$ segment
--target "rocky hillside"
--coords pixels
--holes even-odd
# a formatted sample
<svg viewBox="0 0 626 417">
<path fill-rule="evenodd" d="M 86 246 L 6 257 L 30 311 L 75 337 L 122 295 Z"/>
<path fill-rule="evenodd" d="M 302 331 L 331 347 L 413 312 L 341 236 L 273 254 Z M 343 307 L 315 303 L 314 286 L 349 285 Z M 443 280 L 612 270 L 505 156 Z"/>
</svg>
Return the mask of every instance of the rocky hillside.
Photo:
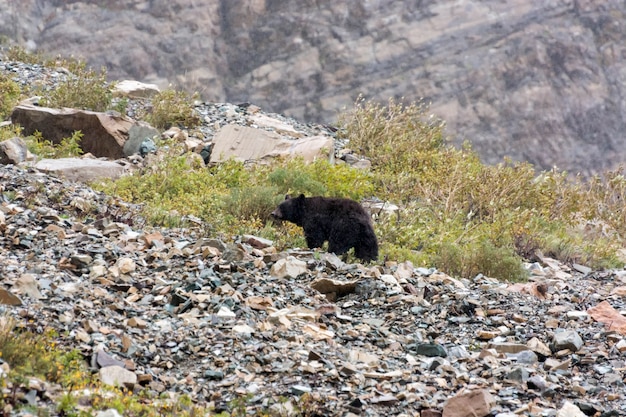
<svg viewBox="0 0 626 417">
<path fill-rule="evenodd" d="M 626 275 L 623 271 L 593 272 L 579 265 L 573 270 L 548 257 L 528 266 L 531 283 L 511 285 L 480 275 L 471 280 L 457 280 L 434 269 L 416 268 L 408 262 L 368 267 L 344 263 L 334 255 L 307 251 L 277 252 L 270 242 L 247 235 L 234 242 L 208 239 L 189 229 L 147 229 L 133 206 L 80 185 L 9 165 L 0 165 L 0 330 L 9 316 L 15 319 L 19 328 L 39 333 L 54 327 L 60 346 L 79 350 L 97 379 L 109 385 L 121 385 L 152 400 L 153 406 L 167 410 L 163 399 L 187 395 L 196 405 L 229 415 L 385 416 L 476 417 L 555 416 L 559 417 L 620 416 L 626 411 L 623 380 L 626 322 L 623 316 Z M 98 409 L 96 390 L 69 390 L 33 377 L 25 386 L 13 381 L 2 390 L 5 415 L 24 415 L 7 404 L 53 415 L 66 394 L 80 404 L 65 411 Z M 93 415 L 121 416 L 113 409 Z M 11 368 L 1 362 L 0 377 Z"/>
<path fill-rule="evenodd" d="M 77 350 L 91 377 L 105 384 L 123 386 L 157 415 L 199 415 L 188 408 L 177 414 L 170 405 L 184 394 L 192 404 L 206 409 L 206 415 L 332 416 L 513 417 L 517 416 L 614 417 L 625 413 L 624 377 L 626 345 L 626 274 L 624 270 L 595 271 L 581 264 L 566 265 L 539 253 L 535 262 L 524 264 L 530 282 L 513 284 L 480 274 L 466 280 L 452 277 L 434 268 L 417 267 L 409 262 L 384 262 L 367 266 L 346 263 L 331 253 L 298 249 L 279 251 L 272 241 L 248 234 L 225 237 L 206 236 L 197 217 L 179 229 L 150 227 L 138 206 L 96 191 L 81 183 L 48 175 L 39 166 L 26 163 L 19 167 L 0 160 L 0 335 L 46 334 L 54 328 L 57 346 Z M 0 344 L 1 407 L 5 415 L 73 415 L 83 412 L 102 417 L 123 415 L 101 401 L 106 396 L 91 385 L 84 389 L 34 377 L 20 379 L 10 376 L 15 367 Z M 323 126 L 305 125 L 278 115 L 264 114 L 252 106 L 206 103 L 196 106 L 203 124 L 197 130 L 216 144 L 224 130 L 212 131 L 217 125 L 256 130 L 248 136 L 259 142 L 273 132 L 299 136 L 325 135 Z M 54 69 L 4 61 L 0 67 L 21 84 L 50 84 L 61 75 Z M 150 164 L 155 159 L 134 155 L 112 163 Z M 75 178 L 88 179 L 94 168 L 80 168 Z M 37 105 L 13 111 L 51 111 Z M 125 408 L 124 415 L 140 415 Z M 59 125 L 47 120 L 48 128 Z"/>
<path fill-rule="evenodd" d="M 449 133 L 458 143 L 469 139 L 487 163 L 496 163 L 505 155 L 548 169 L 555 165 L 563 169 L 588 174 L 612 167 L 625 159 L 625 103 L 626 54 L 625 4 L 616 0 L 601 1 L 477 0 L 426 2 L 408 0 L 359 2 L 357 6 L 347 1 L 194 0 L 24 1 L 0 0 L 0 34 L 47 53 L 84 56 L 93 67 L 106 66 L 112 78 L 157 82 L 162 86 L 172 83 L 200 92 L 207 100 L 256 103 L 265 109 L 312 121 L 332 121 L 338 109 L 351 104 L 359 93 L 384 101 L 389 97 L 424 98 L 432 103 L 432 110 L 448 122 Z"/>
</svg>

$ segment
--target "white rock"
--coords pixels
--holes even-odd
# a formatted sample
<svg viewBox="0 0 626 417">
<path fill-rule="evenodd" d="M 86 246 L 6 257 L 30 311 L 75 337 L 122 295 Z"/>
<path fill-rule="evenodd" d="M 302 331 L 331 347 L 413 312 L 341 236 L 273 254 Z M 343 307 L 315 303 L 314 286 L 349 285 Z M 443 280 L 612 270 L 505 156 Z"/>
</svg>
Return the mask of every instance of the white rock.
<svg viewBox="0 0 626 417">
<path fill-rule="evenodd" d="M 556 417 L 587 417 L 577 406 L 567 400 L 557 412 Z"/>
<path fill-rule="evenodd" d="M 280 259 L 273 264 L 270 270 L 270 274 L 275 277 L 280 278 L 290 277 L 291 278 L 295 278 L 300 275 L 305 273 L 308 271 L 306 262 L 299 260 L 292 256 L 288 256 L 287 258 Z"/>
<path fill-rule="evenodd" d="M 160 92 L 160 90 L 158 86 L 154 84 L 143 83 L 138 81 L 132 80 L 124 80 L 117 83 L 116 84 L 113 90 L 113 95 L 116 96 L 139 98 L 147 98 L 151 97 Z"/>
</svg>

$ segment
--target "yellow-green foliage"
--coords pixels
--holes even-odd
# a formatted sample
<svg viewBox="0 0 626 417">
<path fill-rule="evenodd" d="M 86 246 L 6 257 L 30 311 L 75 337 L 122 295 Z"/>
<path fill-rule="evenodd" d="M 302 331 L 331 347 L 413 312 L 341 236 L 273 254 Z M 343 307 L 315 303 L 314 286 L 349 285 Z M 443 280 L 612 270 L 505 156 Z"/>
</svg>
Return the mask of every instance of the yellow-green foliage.
<svg viewBox="0 0 626 417">
<path fill-rule="evenodd" d="M 17 393 L 28 389 L 29 377 L 36 377 L 50 384 L 59 384 L 59 388 L 49 389 L 50 394 L 55 395 L 55 410 L 28 410 L 38 415 L 60 414 L 65 415 L 94 415 L 96 411 L 114 408 L 124 415 L 154 417 L 172 415 L 181 416 L 204 415 L 209 411 L 194 406 L 188 397 L 183 396 L 173 399 L 161 400 L 146 392 L 135 393 L 122 389 L 103 385 L 93 376 L 80 352 L 76 350 L 66 351 L 57 345 L 58 334 L 48 330 L 38 333 L 19 326 L 17 321 L 7 316 L 0 316 L 0 358 L 9 365 L 9 372 L 0 375 L 0 410 L 18 410 L 22 407 L 31 407 L 24 404 L 21 397 Z M 90 395 L 84 396 L 84 388 L 89 388 Z"/>
<path fill-rule="evenodd" d="M 114 182 L 106 182 L 92 186 L 132 202 L 144 202 L 146 206 L 145 216 L 152 223 L 169 226 L 182 225 L 181 216 L 193 215 L 204 219 L 210 232 L 230 236 L 243 233 L 257 233 L 266 237 L 279 240 L 277 244 L 282 247 L 289 242 L 302 247 L 301 232 L 294 228 L 267 228 L 266 223 L 272 210 L 284 199 L 284 195 L 301 193 L 351 196 L 357 199 L 370 195 L 373 189 L 369 173 L 340 165 L 334 165 L 322 159 L 307 165 L 301 160 L 278 162 L 274 165 L 245 167 L 243 163 L 232 160 L 207 168 L 196 159 L 171 154 L 153 166 L 130 176 L 124 177 Z"/>
<path fill-rule="evenodd" d="M 306 163 L 301 159 L 293 159 L 281 165 L 277 164 L 273 165 L 267 179 L 271 185 L 275 186 L 281 194 L 289 194 L 298 195 L 303 192 L 306 196 L 319 195 L 338 197 L 347 197 L 359 200 L 363 198 L 372 196 L 374 189 L 373 177 L 369 172 L 352 168 L 346 165 L 334 165 L 323 159 L 318 159 L 311 163 Z"/>
<path fill-rule="evenodd" d="M 161 129 L 166 129 L 172 126 L 183 126 L 190 128 L 197 126 L 200 122 L 199 117 L 194 110 L 192 101 L 196 98 L 183 91 L 178 91 L 171 89 L 167 89 L 157 94 L 151 99 L 152 107 L 151 112 L 143 116 L 146 120 L 155 127 Z"/>
<path fill-rule="evenodd" d="M 18 84 L 12 81 L 10 77 L 4 74 L 0 73 L 0 121 L 7 119 L 9 117 L 12 110 L 18 102 L 20 95 L 20 89 Z"/>
<path fill-rule="evenodd" d="M 53 347 L 52 334 L 36 334 L 24 329 L 18 328 L 15 321 L 7 316 L 0 316 L 0 353 L 2 360 L 8 363 L 12 371 L 16 373 L 21 373 L 25 375 L 40 376 L 44 376 L 55 371 L 55 356 L 51 349 Z"/>
<path fill-rule="evenodd" d="M 83 135 L 81 131 L 75 131 L 70 138 L 63 138 L 58 145 L 53 144 L 52 142 L 43 138 L 41 132 L 35 131 L 33 135 L 26 138 L 27 145 L 30 152 L 44 158 L 60 158 L 78 156 L 84 154 L 80 146 Z"/>
<path fill-rule="evenodd" d="M 606 172 L 603 177 L 596 176 L 580 187 L 581 193 L 580 200 L 583 214 L 586 219 L 596 219 L 597 221 L 595 228 L 600 231 L 616 233 L 622 239 L 626 239 L 626 178 L 624 175 L 624 168 L 620 166 L 617 170 Z"/>
<path fill-rule="evenodd" d="M 98 73 L 87 67 L 85 62 L 71 60 L 63 62 L 68 65 L 72 72 L 65 81 L 59 84 L 52 90 L 42 92 L 42 98 L 41 103 L 43 106 L 59 108 L 66 107 L 102 112 L 110 108 L 112 98 L 112 84 L 107 83 L 106 78 L 106 72 L 104 68 Z"/>
<path fill-rule="evenodd" d="M 16 394 L 20 389 L 28 388 L 28 377 L 36 377 L 48 382 L 60 384 L 63 388 L 83 388 L 90 380 L 91 376 L 82 357 L 78 351 L 72 351 L 66 352 L 58 347 L 56 340 L 59 336 L 53 331 L 47 330 L 42 333 L 37 333 L 18 325 L 17 321 L 7 316 L 0 316 L 0 358 L 9 365 L 9 372 L 0 375 L 0 409 L 5 410 L 18 408 L 23 405 Z"/>
<path fill-rule="evenodd" d="M 4 52 L 5 56 L 8 61 L 14 61 L 21 62 L 29 64 L 42 64 L 44 60 L 40 53 L 34 52 L 30 52 L 22 47 L 18 46 L 11 46 Z"/>
<path fill-rule="evenodd" d="M 531 164 L 506 161 L 494 166 L 484 165 L 468 145 L 458 149 L 444 143 L 443 123 L 426 114 L 426 106 L 414 104 L 406 106 L 391 100 L 385 106 L 359 100 L 353 110 L 344 114 L 341 119 L 343 133 L 351 148 L 371 159 L 375 174 L 376 194 L 404 204 L 404 209 L 399 219 L 382 219 L 376 225 L 383 253 L 407 258 L 424 265 L 433 265 L 449 273 L 469 277 L 481 273 L 499 278 L 518 279 L 523 278 L 522 257 L 533 258 L 540 251 L 568 261 L 583 261 L 593 266 L 618 265 L 614 255 L 619 241 L 606 236 L 599 236 L 592 245 L 584 245 L 586 233 L 575 231 L 583 213 L 579 212 L 582 185 L 568 184 L 565 173 L 550 171 L 538 176 Z M 606 195 L 597 190 L 607 190 L 600 185 L 587 192 L 605 196 L 604 201 L 617 201 L 621 192 L 619 176 L 615 176 L 613 190 Z M 613 207 L 606 211 L 603 221 L 608 222 Z M 602 218 L 600 214 L 587 212 L 587 217 Z"/>
<path fill-rule="evenodd" d="M 318 195 L 348 197 L 357 200 L 372 196 L 382 198 L 403 206 L 398 216 L 379 215 L 374 225 L 381 245 L 381 255 L 393 260 L 411 260 L 418 265 L 433 266 L 452 274 L 470 277 L 480 273 L 504 279 L 518 280 L 523 278 L 522 259 L 535 259 L 540 253 L 569 262 L 581 262 L 595 267 L 620 266 L 615 254 L 626 234 L 626 218 L 619 204 L 626 195 L 626 182 L 620 171 L 590 182 L 568 181 L 566 174 L 555 170 L 537 174 L 530 164 L 506 160 L 494 166 L 484 165 L 468 145 L 457 149 L 445 142 L 442 121 L 428 115 L 426 106 L 415 104 L 406 106 L 392 100 L 384 105 L 359 100 L 352 111 L 344 113 L 340 119 L 340 132 L 349 142 L 348 146 L 372 161 L 371 172 L 351 168 L 346 165 L 333 165 L 321 159 L 308 164 L 300 160 L 277 161 L 268 166 L 245 167 L 243 163 L 229 161 L 206 169 L 198 160 L 172 153 L 150 169 L 99 187 L 130 201 L 146 203 L 146 219 L 157 224 L 179 226 L 185 214 L 201 217 L 208 226 L 207 232 L 229 237 L 235 234 L 254 233 L 275 240 L 279 248 L 304 245 L 301 229 L 289 226 L 273 226 L 268 214 L 288 194 Z"/>
<path fill-rule="evenodd" d="M 21 126 L 12 124 L 11 125 L 5 126 L 0 127 L 0 141 L 3 141 L 17 136 L 21 138 L 22 130 Z"/>
</svg>

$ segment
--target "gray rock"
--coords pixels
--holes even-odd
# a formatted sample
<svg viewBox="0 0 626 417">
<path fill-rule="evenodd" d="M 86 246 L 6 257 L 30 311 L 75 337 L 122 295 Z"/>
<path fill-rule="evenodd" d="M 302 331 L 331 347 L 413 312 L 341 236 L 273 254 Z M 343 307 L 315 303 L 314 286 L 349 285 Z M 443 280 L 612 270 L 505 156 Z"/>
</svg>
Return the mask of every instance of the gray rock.
<svg viewBox="0 0 626 417">
<path fill-rule="evenodd" d="M 28 151 L 27 146 L 23 139 L 19 137 L 13 137 L 13 138 L 0 142 L 0 164 L 13 164 L 17 165 L 23 162 L 27 159 L 28 155 Z"/>
<path fill-rule="evenodd" d="M 95 416 L 98 417 L 124 417 L 115 409 L 106 409 L 108 410 L 103 410 L 96 412 Z"/>
<path fill-rule="evenodd" d="M 225 161 L 231 158 L 241 161 L 252 161 L 278 157 L 301 157 L 306 161 L 312 161 L 321 157 L 327 158 L 331 160 L 334 155 L 334 139 L 328 136 L 308 137 L 297 139 L 284 139 L 276 133 L 249 127 L 228 124 L 220 129 L 213 139 L 214 146 L 209 161 L 213 163 Z"/>
<path fill-rule="evenodd" d="M 582 339 L 576 331 L 570 330 L 560 330 L 555 333 L 553 340 L 553 351 L 559 351 L 564 349 L 568 349 L 574 352 L 578 351 L 582 347 L 584 343 Z"/>
<path fill-rule="evenodd" d="M 126 171 L 125 167 L 115 162 L 95 159 L 79 158 L 61 158 L 59 159 L 43 159 L 35 164 L 35 168 L 41 171 L 72 181 L 80 181 L 87 182 L 102 178 L 109 178 L 113 179 L 118 178 Z"/>
<path fill-rule="evenodd" d="M 505 380 L 515 382 L 525 382 L 527 381 L 529 377 L 529 373 L 527 369 L 522 367 L 517 367 L 505 374 Z"/>
<path fill-rule="evenodd" d="M 131 388 L 137 383 L 137 375 L 133 372 L 127 370 L 119 366 L 114 365 L 106 367 L 100 369 L 99 372 L 100 381 L 104 384 L 114 386 L 123 386 Z"/>
<path fill-rule="evenodd" d="M 128 131 L 128 138 L 124 145 L 123 149 L 124 155 L 129 156 L 135 154 L 145 155 L 156 150 L 156 146 L 153 140 L 154 138 L 159 136 L 159 131 L 148 124 L 142 123 L 137 123 L 130 127 Z"/>
<path fill-rule="evenodd" d="M 530 350 L 525 350 L 514 355 L 518 363 L 525 364 L 533 364 L 538 362 L 538 357 L 536 353 Z"/>
<path fill-rule="evenodd" d="M 138 81 L 132 80 L 123 80 L 116 83 L 113 92 L 113 96 L 136 98 L 149 98 L 155 95 L 161 91 L 158 86 L 154 84 L 144 83 Z"/>
<path fill-rule="evenodd" d="M 420 343 L 422 344 L 409 345 L 416 354 L 425 356 L 430 357 L 447 357 L 447 353 L 445 349 L 441 345 L 433 343 Z"/>
</svg>

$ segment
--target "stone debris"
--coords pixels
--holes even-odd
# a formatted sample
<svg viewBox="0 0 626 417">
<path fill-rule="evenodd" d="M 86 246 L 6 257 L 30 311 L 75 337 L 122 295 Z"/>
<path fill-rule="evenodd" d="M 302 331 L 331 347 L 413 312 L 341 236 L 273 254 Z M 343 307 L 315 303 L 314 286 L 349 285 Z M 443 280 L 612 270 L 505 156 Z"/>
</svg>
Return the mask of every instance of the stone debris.
<svg viewBox="0 0 626 417">
<path fill-rule="evenodd" d="M 626 309 L 623 296 L 615 295 L 613 289 L 621 285 L 622 270 L 584 273 L 568 270 L 568 279 L 554 270 L 566 266 L 553 263 L 528 265 L 535 281 L 546 286 L 542 294 L 511 291 L 502 283 L 484 276 L 458 280 L 434 269 L 419 268 L 406 263 L 365 267 L 343 263 L 331 255 L 297 251 L 266 256 L 272 242 L 259 240 L 262 251 L 251 246 L 240 260 L 224 261 L 232 245 L 204 237 L 192 229 L 146 229 L 134 206 L 90 190 L 87 186 L 9 165 L 0 167 L 1 196 L 0 259 L 0 309 L 33 329 L 56 328 L 62 344 L 79 350 L 106 384 L 139 387 L 159 395 L 174 395 L 182 390 L 199 404 L 227 407 L 230 401 L 250 393 L 255 399 L 246 406 L 258 410 L 285 397 L 293 404 L 304 393 L 318 399 L 324 415 L 430 415 L 435 416 L 580 415 L 606 415 L 626 412 L 623 378 L 626 338 L 604 321 Z M 48 396 L 34 396 L 34 404 L 54 400 L 51 387 Z M 252 235 L 241 241 L 258 241 Z M 570 314 L 586 310 L 587 315 Z"/>
</svg>

